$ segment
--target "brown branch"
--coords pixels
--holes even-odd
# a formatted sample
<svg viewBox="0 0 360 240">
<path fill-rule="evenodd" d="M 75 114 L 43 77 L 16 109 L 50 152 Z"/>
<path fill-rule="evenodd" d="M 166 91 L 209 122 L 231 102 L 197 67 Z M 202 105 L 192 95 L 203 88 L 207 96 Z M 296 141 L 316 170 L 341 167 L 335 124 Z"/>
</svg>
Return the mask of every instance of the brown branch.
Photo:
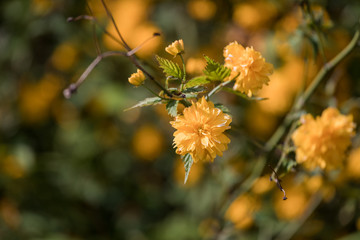
<svg viewBox="0 0 360 240">
<path fill-rule="evenodd" d="M 107 57 L 113 56 L 117 56 L 121 55 L 122 56 L 126 56 L 126 54 L 125 52 L 113 51 L 108 51 L 110 52 L 105 52 L 97 56 L 92 62 L 86 69 L 75 83 L 71 84 L 70 85 L 70 86 L 63 91 L 63 94 L 65 98 L 69 99 L 72 95 L 72 94 L 76 92 L 78 88 L 85 80 L 92 71 L 99 63 L 101 60 Z"/>
</svg>

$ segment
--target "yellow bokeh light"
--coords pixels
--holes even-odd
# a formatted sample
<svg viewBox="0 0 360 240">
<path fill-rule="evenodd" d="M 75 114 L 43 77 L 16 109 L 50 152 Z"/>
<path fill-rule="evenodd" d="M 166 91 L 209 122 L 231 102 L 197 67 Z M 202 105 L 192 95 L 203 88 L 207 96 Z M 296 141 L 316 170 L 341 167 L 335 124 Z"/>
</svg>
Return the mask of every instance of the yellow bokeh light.
<svg viewBox="0 0 360 240">
<path fill-rule="evenodd" d="M 203 71 L 206 65 L 206 61 L 202 58 L 197 58 L 191 57 L 193 58 L 189 58 L 186 63 L 186 69 L 187 73 L 194 75 L 202 74 Z"/>
<path fill-rule="evenodd" d="M 285 64 L 281 68 L 277 69 L 271 77 L 268 86 L 266 86 L 259 92 L 259 96 L 263 97 L 268 99 L 263 101 L 259 101 L 258 104 L 261 110 L 268 113 L 278 116 L 282 115 L 288 111 L 292 105 L 295 98 L 298 92 L 305 87 L 307 83 L 305 82 L 304 73 L 305 68 L 304 63 L 300 58 L 294 57 L 287 60 Z M 308 71 L 307 78 L 310 79 L 315 75 L 316 69 L 314 62 L 310 62 Z"/>
<path fill-rule="evenodd" d="M 304 188 L 299 186 L 293 186 L 289 187 L 285 187 L 288 198 L 287 200 L 283 200 L 283 193 L 279 191 L 277 191 L 274 197 L 275 202 L 274 203 L 275 212 L 279 219 L 288 220 L 292 220 L 300 217 L 308 206 L 309 199 Z"/>
<path fill-rule="evenodd" d="M 135 154 L 139 159 L 147 161 L 152 161 L 159 157 L 162 152 L 164 144 L 164 138 L 162 134 L 155 126 L 151 125 L 144 125 L 137 129 L 137 130 L 132 140 L 132 142 L 133 150 Z"/>
<path fill-rule="evenodd" d="M 210 0 L 192 0 L 188 2 L 187 9 L 189 13 L 194 19 L 204 21 L 211 19 L 215 14 L 216 12 L 216 3 Z"/>
<path fill-rule="evenodd" d="M 270 21 L 272 19 L 277 15 L 277 11 L 276 7 L 272 2 L 264 0 L 255 0 L 257 1 L 245 2 L 235 5 L 233 16 L 233 21 L 240 26 L 244 28 L 250 30 L 254 30 L 266 26 Z"/>
<path fill-rule="evenodd" d="M 70 43 L 63 43 L 56 48 L 51 58 L 51 62 L 55 68 L 61 71 L 66 71 L 70 69 L 73 67 L 75 62 L 76 62 L 77 58 L 78 50 L 77 52 L 76 46 Z"/>
<path fill-rule="evenodd" d="M 252 196 L 248 194 L 244 194 L 235 199 L 232 203 L 226 212 L 225 217 L 227 219 L 234 223 L 235 227 L 238 229 L 246 229 L 250 227 L 253 223 L 253 215 L 257 210 L 260 206 L 259 201 L 255 198 Z"/>
<path fill-rule="evenodd" d="M 38 15 L 45 15 L 51 11 L 54 6 L 54 1 L 50 0 L 32 0 L 31 5 L 33 12 Z"/>
<path fill-rule="evenodd" d="M 347 176 L 352 179 L 360 180 L 360 148 L 355 148 L 357 149 L 352 150 L 347 160 L 345 169 L 346 171 L 346 176 Z"/>
<path fill-rule="evenodd" d="M 252 192 L 258 194 L 263 194 L 267 192 L 274 187 L 274 183 L 270 181 L 270 175 L 266 175 L 257 179 L 252 187 Z"/>
<path fill-rule="evenodd" d="M 49 114 L 49 110 L 51 105 L 56 98 L 59 94 L 62 88 L 62 79 L 55 75 L 51 73 L 47 73 L 39 82 L 33 83 L 25 82 L 20 90 L 20 102 L 19 107 L 24 121 L 31 123 L 42 122 Z"/>
<path fill-rule="evenodd" d="M 11 155 L 9 155 L 2 159 L 1 164 L 1 168 L 4 173 L 9 176 L 16 179 L 16 178 L 20 178 L 24 176 L 25 172 L 25 170 L 20 164 L 18 160 L 15 156 Z"/>
</svg>

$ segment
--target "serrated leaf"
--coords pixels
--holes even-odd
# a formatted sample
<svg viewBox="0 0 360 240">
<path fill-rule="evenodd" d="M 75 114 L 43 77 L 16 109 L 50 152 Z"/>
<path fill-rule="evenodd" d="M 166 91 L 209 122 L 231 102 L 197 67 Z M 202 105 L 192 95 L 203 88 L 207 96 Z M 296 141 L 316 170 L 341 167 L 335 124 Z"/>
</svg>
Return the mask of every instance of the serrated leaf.
<svg viewBox="0 0 360 240">
<path fill-rule="evenodd" d="M 206 76 L 200 76 L 198 77 L 192 78 L 192 79 L 188 81 L 185 85 L 186 88 L 190 88 L 193 87 L 207 84 L 211 82 L 212 81 L 208 80 Z"/>
<path fill-rule="evenodd" d="M 222 110 L 222 112 L 226 114 L 230 114 L 230 112 L 228 108 L 222 104 L 221 103 L 218 103 L 214 104 L 215 107 L 221 110 Z"/>
<path fill-rule="evenodd" d="M 162 99 L 158 97 L 153 97 L 151 98 L 147 98 L 139 102 L 135 105 L 131 107 L 124 110 L 125 111 L 127 111 L 138 107 L 142 107 L 146 106 L 155 105 L 162 103 Z"/>
<path fill-rule="evenodd" d="M 230 76 L 231 71 L 232 70 L 228 68 L 212 59 L 206 56 L 203 57 L 206 59 L 207 64 L 204 71 L 203 71 L 206 76 L 208 80 L 213 81 L 223 81 L 226 77 Z"/>
<path fill-rule="evenodd" d="M 169 100 L 169 101 L 166 105 L 166 109 L 168 113 L 170 116 L 175 117 L 177 116 L 177 111 L 178 101 L 176 100 Z"/>
<path fill-rule="evenodd" d="M 184 184 L 186 183 L 190 172 L 191 167 L 193 163 L 193 161 L 192 156 L 188 153 L 182 157 L 182 159 L 184 164 L 185 172 Z"/>
<path fill-rule="evenodd" d="M 255 96 L 249 97 L 245 94 L 241 92 L 234 90 L 231 88 L 223 88 L 221 89 L 230 93 L 232 93 L 243 98 L 247 100 L 255 100 L 259 101 L 268 99 L 269 98 L 253 97 Z"/>
<path fill-rule="evenodd" d="M 161 69 L 162 67 L 164 74 L 165 72 L 166 77 L 173 77 L 177 79 L 182 80 L 183 78 L 183 72 L 177 63 L 175 63 L 170 60 L 156 56 L 156 58 L 160 66 Z"/>
</svg>

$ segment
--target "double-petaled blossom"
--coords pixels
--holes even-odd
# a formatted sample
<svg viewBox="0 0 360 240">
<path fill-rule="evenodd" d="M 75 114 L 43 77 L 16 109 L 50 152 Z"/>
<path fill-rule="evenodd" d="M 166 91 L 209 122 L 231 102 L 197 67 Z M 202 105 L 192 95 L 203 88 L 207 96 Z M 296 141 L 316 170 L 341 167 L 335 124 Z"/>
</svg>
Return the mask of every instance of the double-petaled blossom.
<svg viewBox="0 0 360 240">
<path fill-rule="evenodd" d="M 326 108 L 320 117 L 313 118 L 309 113 L 301 117 L 301 121 L 302 125 L 292 134 L 292 139 L 296 148 L 296 158 L 297 162 L 303 165 L 310 170 L 319 167 L 323 169 L 333 169 L 341 166 L 345 157 L 345 151 L 351 144 L 351 138 L 354 134 L 355 125 L 353 122 L 353 117 L 350 115 L 341 115 L 338 110 L 334 108 Z"/>
<path fill-rule="evenodd" d="M 225 66 L 231 69 L 231 76 L 227 79 L 232 79 L 238 75 L 240 75 L 235 79 L 236 81 L 233 88 L 237 91 L 243 92 L 250 97 L 263 87 L 263 85 L 269 83 L 269 75 L 271 75 L 273 71 L 273 65 L 269 63 L 265 62 L 265 60 L 260 53 L 254 50 L 253 47 L 244 47 L 235 41 L 231 43 L 225 47 L 223 53 L 225 60 Z"/>
<path fill-rule="evenodd" d="M 224 133 L 225 130 L 230 129 L 229 125 L 232 121 L 231 116 L 222 112 L 220 109 L 216 108 L 212 102 L 208 101 L 207 102 L 204 97 L 200 100 L 184 110 L 182 115 L 178 115 L 171 124 L 176 130 L 174 134 L 174 146 L 177 148 L 176 153 L 181 155 L 190 154 L 195 162 L 200 161 L 213 161 L 217 155 L 222 156 L 224 150 L 225 151 L 230 140 Z"/>
<path fill-rule="evenodd" d="M 135 86 L 141 86 L 139 85 L 143 84 L 144 80 L 145 80 L 145 76 L 143 72 L 139 69 L 138 68 L 137 72 L 132 74 L 128 79 L 129 83 Z"/>
<path fill-rule="evenodd" d="M 174 56 L 178 56 L 176 55 L 180 54 L 184 52 L 184 44 L 182 39 L 175 41 L 167 47 L 166 46 L 165 51 Z"/>
</svg>

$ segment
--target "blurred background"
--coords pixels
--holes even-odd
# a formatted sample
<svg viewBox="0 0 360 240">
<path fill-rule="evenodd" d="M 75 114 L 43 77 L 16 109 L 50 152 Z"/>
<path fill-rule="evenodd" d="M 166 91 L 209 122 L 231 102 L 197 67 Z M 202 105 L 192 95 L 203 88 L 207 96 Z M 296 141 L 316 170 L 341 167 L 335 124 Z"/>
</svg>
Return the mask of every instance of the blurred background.
<svg viewBox="0 0 360 240">
<path fill-rule="evenodd" d="M 106 0 L 121 33 L 132 49 L 156 32 L 160 32 L 161 36 L 150 41 L 137 52 L 138 57 L 147 62 L 146 68 L 161 80 L 160 72 L 156 70 L 155 54 L 170 58 L 164 50 L 167 45 L 180 38 L 184 40 L 188 73 L 195 76 L 201 73 L 204 66 L 203 53 L 223 63 L 223 47 L 235 40 L 244 46 L 253 46 L 276 68 L 270 83 L 258 95 L 269 99 L 261 102 L 246 101 L 230 94 L 219 94 L 215 99 L 229 108 L 233 116 L 232 130 L 228 133 L 232 141 L 227 152 L 210 164 L 193 164 L 188 182 L 183 185 L 184 173 L 183 164 L 172 148 L 172 130 L 164 105 L 123 111 L 145 98 L 152 95 L 143 88 L 134 88 L 126 80 L 136 69 L 129 60 L 123 57 L 106 58 L 97 66 L 72 98 L 67 101 L 61 93 L 71 83 L 75 81 L 97 55 L 92 22 L 85 20 L 67 23 L 67 18 L 91 13 L 85 0 L 6 0 L 0 2 L 0 239 L 8 240 L 27 239 L 71 240 L 86 239 L 127 239 L 131 240 L 214 239 L 360 239 L 360 160 L 359 137 L 355 138 L 343 171 L 332 178 L 296 172 L 287 174 L 282 183 L 289 199 L 285 201 L 274 183 L 269 182 L 270 169 L 265 169 L 260 178 L 242 194 L 234 196 L 234 200 L 225 213 L 219 210 L 234 191 L 232 187 L 242 183 L 256 167 L 259 148 L 254 142 L 261 144 L 269 138 L 291 106 L 292 102 L 317 73 L 324 61 L 332 58 L 348 44 L 356 30 L 360 15 L 360 2 L 356 0 L 341 1 L 335 0 L 310 1 L 317 27 L 301 10 L 300 1 L 284 0 L 221 1 L 217 0 Z M 306 109 L 316 115 L 328 106 L 337 106 L 344 114 L 353 113 L 355 123 L 360 124 L 360 52 L 357 48 L 333 73 L 310 100 Z M 115 29 L 110 23 L 100 0 L 89 0 L 88 4 L 100 27 L 96 28 L 95 35 L 102 50 L 123 50 L 120 45 L 103 33 L 102 28 L 115 35 Z M 148 88 L 158 91 L 156 87 L 147 81 Z M 321 57 L 321 44 L 325 54 Z M 276 163 L 276 156 L 270 162 Z"/>
</svg>

